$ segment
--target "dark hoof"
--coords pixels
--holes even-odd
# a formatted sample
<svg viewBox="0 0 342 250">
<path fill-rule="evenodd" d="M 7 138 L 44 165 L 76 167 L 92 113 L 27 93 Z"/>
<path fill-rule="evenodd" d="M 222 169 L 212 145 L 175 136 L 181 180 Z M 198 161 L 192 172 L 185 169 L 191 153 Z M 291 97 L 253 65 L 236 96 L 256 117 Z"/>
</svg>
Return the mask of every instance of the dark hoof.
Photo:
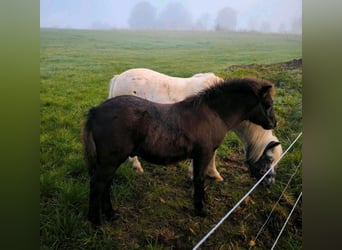
<svg viewBox="0 0 342 250">
<path fill-rule="evenodd" d="M 89 220 L 91 224 L 94 229 L 98 229 L 101 225 L 101 221 L 99 220 L 95 220 L 88 218 L 88 220 Z"/>
<path fill-rule="evenodd" d="M 114 210 L 111 210 L 105 213 L 105 214 L 107 221 L 113 221 L 118 219 L 119 217 L 120 216 L 116 213 L 115 212 Z"/>
<path fill-rule="evenodd" d="M 203 217 L 203 218 L 207 216 L 208 214 L 206 210 L 204 209 L 195 209 L 195 216 Z"/>
</svg>

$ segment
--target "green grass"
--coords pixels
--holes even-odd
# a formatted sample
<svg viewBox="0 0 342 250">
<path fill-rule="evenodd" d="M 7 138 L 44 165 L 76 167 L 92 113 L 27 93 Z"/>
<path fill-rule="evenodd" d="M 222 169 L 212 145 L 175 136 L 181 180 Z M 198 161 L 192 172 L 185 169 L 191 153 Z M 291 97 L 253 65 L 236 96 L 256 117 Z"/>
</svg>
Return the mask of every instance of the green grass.
<svg viewBox="0 0 342 250">
<path fill-rule="evenodd" d="M 186 77 L 201 72 L 213 72 L 223 77 L 241 77 L 253 75 L 273 81 L 278 89 L 274 105 L 278 120 L 278 125 L 275 132 L 285 150 L 301 130 L 302 122 L 302 67 L 291 69 L 279 64 L 267 65 L 301 58 L 301 37 L 293 35 L 212 32 L 92 31 L 41 29 L 40 75 L 40 107 L 41 113 L 40 156 L 40 202 L 41 214 L 40 231 L 41 249 L 191 249 L 229 209 L 246 193 L 256 180 L 251 178 L 245 165 L 241 143 L 235 134 L 229 133 L 218 151 L 217 160 L 218 169 L 225 180 L 220 183 L 208 180 L 207 187 L 209 216 L 205 218 L 193 217 L 192 196 L 193 188 L 187 174 L 188 162 L 182 162 L 176 167 L 158 166 L 142 161 L 145 170 L 145 174 L 136 174 L 127 162 L 119 168 L 114 179 L 112 200 L 114 208 L 119 211 L 120 218 L 112 223 L 105 223 L 101 229 L 95 231 L 86 220 L 88 205 L 88 182 L 87 169 L 83 160 L 80 134 L 82 123 L 89 108 L 98 104 L 107 98 L 109 81 L 112 76 L 130 68 L 141 67 L 150 68 L 167 74 Z M 271 188 L 259 187 L 250 195 L 252 201 L 243 203 L 228 219 L 204 244 L 202 249 L 245 249 L 248 243 L 256 234 L 281 193 L 295 167 L 301 159 L 301 139 L 277 167 L 277 182 Z M 271 220 L 257 241 L 257 249 L 270 248 L 302 188 L 301 174 L 299 170 Z M 300 203 L 278 244 L 276 249 L 300 249 L 302 241 L 301 216 L 301 207 Z"/>
</svg>

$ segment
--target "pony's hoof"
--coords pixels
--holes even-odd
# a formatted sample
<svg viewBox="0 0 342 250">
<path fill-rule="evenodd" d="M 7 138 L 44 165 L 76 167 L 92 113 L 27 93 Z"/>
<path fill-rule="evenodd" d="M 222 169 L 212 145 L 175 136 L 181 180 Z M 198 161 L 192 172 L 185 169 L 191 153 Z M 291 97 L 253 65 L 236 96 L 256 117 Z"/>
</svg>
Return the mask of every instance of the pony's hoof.
<svg viewBox="0 0 342 250">
<path fill-rule="evenodd" d="M 208 214 L 206 210 L 204 209 L 195 209 L 195 216 L 198 216 L 203 218 L 207 216 Z"/>
<path fill-rule="evenodd" d="M 222 175 L 214 175 L 212 176 L 208 175 L 208 177 L 216 181 L 221 182 L 224 180 L 221 176 Z"/>
<path fill-rule="evenodd" d="M 91 225 L 94 229 L 98 229 L 101 225 L 101 221 L 98 219 L 96 219 L 88 218 L 89 222 L 90 220 Z"/>
<path fill-rule="evenodd" d="M 215 181 L 222 182 L 224 179 L 219 175 L 214 177 Z"/>
<path fill-rule="evenodd" d="M 105 214 L 107 221 L 113 221 L 118 219 L 119 217 L 119 215 L 118 214 L 113 211 L 115 210 L 110 210 L 112 211 L 108 212 Z"/>
<path fill-rule="evenodd" d="M 144 171 L 142 167 L 140 166 L 136 166 L 135 169 L 137 173 L 144 173 Z"/>
</svg>

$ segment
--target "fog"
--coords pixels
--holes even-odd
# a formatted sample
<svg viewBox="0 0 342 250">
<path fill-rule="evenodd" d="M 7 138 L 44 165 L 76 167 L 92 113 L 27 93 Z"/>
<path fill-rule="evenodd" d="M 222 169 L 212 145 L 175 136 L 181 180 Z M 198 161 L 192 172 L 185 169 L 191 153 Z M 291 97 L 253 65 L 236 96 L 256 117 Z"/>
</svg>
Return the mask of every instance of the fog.
<svg viewBox="0 0 342 250">
<path fill-rule="evenodd" d="M 40 27 L 59 28 L 88 29 L 161 29 L 184 30 L 219 30 L 242 31 L 296 33 L 302 33 L 302 2 L 298 0 L 221 0 L 217 1 L 205 0 L 122 0 L 118 1 L 110 0 L 40 0 Z"/>
</svg>

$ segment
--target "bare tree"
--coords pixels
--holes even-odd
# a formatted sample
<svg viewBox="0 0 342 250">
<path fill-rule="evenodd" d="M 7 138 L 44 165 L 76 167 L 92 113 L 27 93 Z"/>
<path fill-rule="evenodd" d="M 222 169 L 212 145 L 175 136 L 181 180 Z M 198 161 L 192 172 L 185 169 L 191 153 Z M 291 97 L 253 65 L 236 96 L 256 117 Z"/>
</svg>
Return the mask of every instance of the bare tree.
<svg viewBox="0 0 342 250">
<path fill-rule="evenodd" d="M 143 1 L 138 3 L 133 7 L 129 17 L 128 22 L 131 28 L 140 29 L 147 29 L 154 28 L 156 24 L 156 11 L 155 7 L 148 2 Z"/>
<path fill-rule="evenodd" d="M 160 14 L 158 21 L 158 28 L 166 29 L 183 30 L 187 30 L 192 28 L 192 18 L 190 13 L 181 3 L 177 2 L 173 3 L 171 1 Z"/>
<path fill-rule="evenodd" d="M 292 21 L 291 31 L 294 33 L 299 34 L 303 33 L 302 32 L 302 18 L 300 17 L 297 18 Z"/>
<path fill-rule="evenodd" d="M 232 31 L 236 29 L 237 21 L 237 12 L 233 9 L 229 7 L 224 7 L 226 8 L 221 9 L 218 13 L 216 21 L 216 30 L 223 30 Z"/>
<path fill-rule="evenodd" d="M 278 30 L 276 30 L 280 33 L 286 33 L 287 32 L 286 27 L 284 23 L 280 23 L 278 27 Z"/>
<path fill-rule="evenodd" d="M 263 21 L 261 25 L 260 30 L 262 32 L 268 33 L 271 32 L 271 26 L 269 22 L 267 21 Z"/>
<path fill-rule="evenodd" d="M 194 28 L 200 30 L 206 30 L 210 29 L 210 17 L 209 13 L 203 13 L 196 21 L 194 25 Z"/>
</svg>

